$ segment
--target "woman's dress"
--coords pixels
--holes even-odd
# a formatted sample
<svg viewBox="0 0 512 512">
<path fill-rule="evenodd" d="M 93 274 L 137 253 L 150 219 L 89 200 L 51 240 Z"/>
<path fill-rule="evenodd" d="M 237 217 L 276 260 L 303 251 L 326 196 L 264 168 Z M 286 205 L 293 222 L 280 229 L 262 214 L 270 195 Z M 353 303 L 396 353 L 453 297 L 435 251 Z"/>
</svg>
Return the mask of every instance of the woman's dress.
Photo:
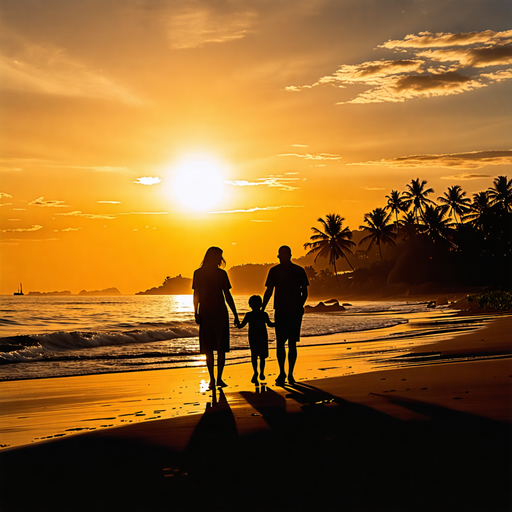
<svg viewBox="0 0 512 512">
<path fill-rule="evenodd" d="M 229 290 L 231 287 L 227 273 L 223 269 L 217 268 L 208 268 L 202 267 L 194 272 L 192 287 L 198 299 L 200 353 L 204 354 L 210 352 L 215 351 L 228 352 L 230 348 L 229 329 L 229 319 L 228 310 L 226 305 L 224 292 Z"/>
</svg>

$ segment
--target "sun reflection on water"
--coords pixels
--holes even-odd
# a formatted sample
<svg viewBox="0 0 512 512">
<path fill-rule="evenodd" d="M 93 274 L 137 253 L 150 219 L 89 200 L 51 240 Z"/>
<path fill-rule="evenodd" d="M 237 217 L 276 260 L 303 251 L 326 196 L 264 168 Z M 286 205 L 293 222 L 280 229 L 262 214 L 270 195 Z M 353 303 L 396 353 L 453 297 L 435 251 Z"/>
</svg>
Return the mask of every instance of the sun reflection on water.
<svg viewBox="0 0 512 512">
<path fill-rule="evenodd" d="M 174 295 L 169 297 L 169 307 L 172 308 L 173 312 L 186 313 L 193 312 L 193 294 L 186 294 L 188 295 L 182 294 L 184 295 Z"/>
</svg>

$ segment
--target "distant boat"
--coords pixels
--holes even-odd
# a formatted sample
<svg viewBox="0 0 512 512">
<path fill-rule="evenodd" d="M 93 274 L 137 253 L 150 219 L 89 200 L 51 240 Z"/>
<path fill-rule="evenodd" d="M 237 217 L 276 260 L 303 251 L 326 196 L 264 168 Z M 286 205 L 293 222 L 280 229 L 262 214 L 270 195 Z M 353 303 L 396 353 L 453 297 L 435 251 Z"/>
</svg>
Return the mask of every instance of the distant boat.
<svg viewBox="0 0 512 512">
<path fill-rule="evenodd" d="M 20 286 L 18 291 L 13 294 L 16 296 L 23 296 L 24 294 L 22 290 L 22 283 L 20 283 Z"/>
</svg>

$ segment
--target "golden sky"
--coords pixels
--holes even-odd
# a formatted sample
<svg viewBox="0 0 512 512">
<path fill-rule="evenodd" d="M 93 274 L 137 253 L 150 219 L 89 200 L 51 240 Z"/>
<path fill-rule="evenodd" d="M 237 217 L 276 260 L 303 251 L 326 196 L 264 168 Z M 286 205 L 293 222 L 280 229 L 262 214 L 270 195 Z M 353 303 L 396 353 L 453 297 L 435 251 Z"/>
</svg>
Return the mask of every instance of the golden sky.
<svg viewBox="0 0 512 512">
<path fill-rule="evenodd" d="M 288 244 L 299 258 L 318 218 L 338 212 L 352 230 L 362 224 L 364 214 L 384 204 L 391 189 L 402 190 L 414 178 L 426 179 L 438 198 L 448 187 L 459 183 L 469 196 L 490 186 L 495 175 L 512 175 L 512 4 L 507 0 L 144 0 L 0 0 L 0 162 L 1 294 L 12 294 L 23 281 L 24 291 L 91 290 L 115 286 L 127 294 L 159 285 L 167 275 L 191 276 L 209 246 L 221 246 L 229 266 L 276 261 L 277 247 Z"/>
</svg>

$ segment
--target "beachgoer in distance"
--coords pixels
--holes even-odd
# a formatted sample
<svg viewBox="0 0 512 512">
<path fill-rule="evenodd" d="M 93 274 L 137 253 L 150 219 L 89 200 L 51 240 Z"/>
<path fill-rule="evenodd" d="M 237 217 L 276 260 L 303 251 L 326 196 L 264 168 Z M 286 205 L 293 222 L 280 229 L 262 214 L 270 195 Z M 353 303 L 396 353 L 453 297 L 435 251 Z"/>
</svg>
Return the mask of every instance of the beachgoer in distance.
<svg viewBox="0 0 512 512">
<path fill-rule="evenodd" d="M 304 269 L 298 265 L 291 262 L 291 249 L 287 246 L 281 246 L 278 252 L 280 263 L 270 269 L 265 285 L 267 287 L 264 295 L 262 309 L 264 310 L 275 289 L 274 302 L 275 317 L 274 315 L 276 338 L 276 351 L 280 372 L 275 384 L 281 386 L 285 384 L 286 374 L 285 369 L 286 353 L 285 345 L 288 341 L 288 362 L 289 366 L 288 381 L 291 385 L 295 383 L 293 373 L 297 357 L 297 350 L 296 343 L 300 341 L 300 332 L 305 303 L 307 299 L 309 282 Z"/>
<path fill-rule="evenodd" d="M 266 326 L 273 327 L 276 325 L 270 320 L 268 313 L 262 310 L 262 298 L 258 295 L 254 295 L 249 298 L 248 303 L 252 310 L 246 314 L 243 320 L 239 326 L 240 329 L 249 324 L 249 331 L 248 335 L 251 354 L 251 360 L 254 372 L 251 382 L 258 385 L 258 357 L 260 360 L 260 373 L 259 378 L 265 382 L 265 361 L 268 356 L 268 335 Z"/>
<path fill-rule="evenodd" d="M 226 301 L 233 314 L 235 326 L 239 325 L 237 310 L 230 290 L 231 286 L 227 273 L 220 267 L 226 264 L 223 255 L 223 251 L 217 247 L 209 247 L 200 268 L 194 272 L 192 287 L 194 291 L 193 299 L 195 316 L 195 320 L 199 327 L 200 353 L 206 354 L 207 366 L 210 378 L 209 388 L 214 388 L 216 383 L 222 387 L 227 386 L 222 379 L 222 375 L 225 363 L 225 353 L 230 351 L 229 315 L 226 305 Z M 214 377 L 214 351 L 217 351 L 217 382 Z"/>
</svg>

